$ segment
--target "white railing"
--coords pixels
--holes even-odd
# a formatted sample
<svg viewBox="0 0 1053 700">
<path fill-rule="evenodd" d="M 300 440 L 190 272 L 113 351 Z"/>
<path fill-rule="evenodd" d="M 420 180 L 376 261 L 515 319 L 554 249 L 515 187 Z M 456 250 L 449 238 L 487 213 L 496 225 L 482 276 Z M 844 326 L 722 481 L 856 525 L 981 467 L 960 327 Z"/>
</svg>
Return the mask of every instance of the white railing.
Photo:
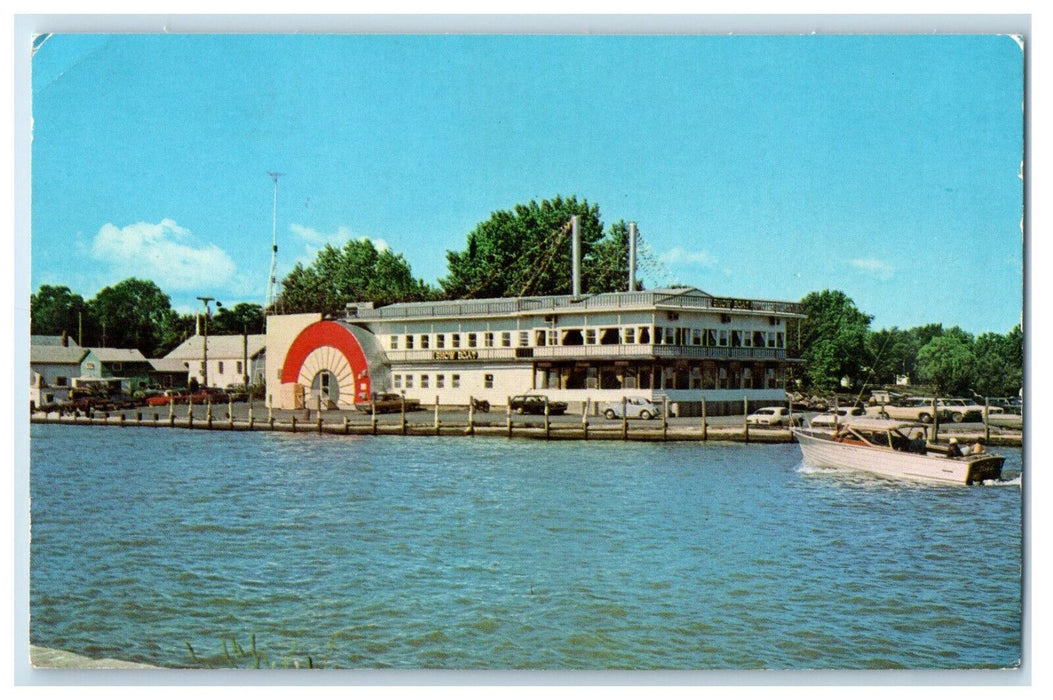
<svg viewBox="0 0 1053 700">
<path fill-rule="evenodd" d="M 542 359 L 639 359 L 644 360 L 656 358 L 671 359 L 714 359 L 777 360 L 787 358 L 785 349 L 745 347 L 741 348 L 639 344 L 639 345 L 612 344 L 604 345 L 548 346 L 529 348 L 502 347 L 498 348 L 466 348 L 446 349 L 386 350 L 388 361 L 397 362 L 503 361 Z"/>
<path fill-rule="evenodd" d="M 384 320 L 388 321 L 448 317 L 488 317 L 543 313 L 562 310 L 591 309 L 616 310 L 668 308 L 713 310 L 746 313 L 787 314 L 800 315 L 800 305 L 793 302 L 712 297 L 689 293 L 685 293 L 649 291 L 614 293 L 575 297 L 567 295 L 559 296 L 404 303 L 371 309 L 360 308 L 346 318 L 351 321 Z"/>
</svg>

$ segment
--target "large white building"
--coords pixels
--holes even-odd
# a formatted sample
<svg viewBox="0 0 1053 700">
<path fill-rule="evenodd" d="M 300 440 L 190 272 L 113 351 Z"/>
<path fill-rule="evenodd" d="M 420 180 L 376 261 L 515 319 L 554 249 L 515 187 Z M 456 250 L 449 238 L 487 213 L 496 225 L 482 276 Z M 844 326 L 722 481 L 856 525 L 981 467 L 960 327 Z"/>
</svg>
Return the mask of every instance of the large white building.
<svg viewBox="0 0 1053 700">
<path fill-rule="evenodd" d="M 405 303 L 376 308 L 369 304 L 350 304 L 344 319 L 323 319 L 319 313 L 268 317 L 266 379 L 268 400 L 281 409 L 321 404 L 344 409 L 370 400 L 371 394 L 397 392 L 426 404 L 467 405 L 472 397 L 502 407 L 509 396 L 532 392 L 570 403 L 574 411 L 587 401 L 600 402 L 635 396 L 669 400 L 681 415 L 697 414 L 704 396 L 709 411 L 741 410 L 742 402 L 771 403 L 783 402 L 785 369 L 792 360 L 787 357 L 787 323 L 802 317 L 798 303 L 716 297 L 694 288 L 671 288 L 638 292 Z"/>
</svg>

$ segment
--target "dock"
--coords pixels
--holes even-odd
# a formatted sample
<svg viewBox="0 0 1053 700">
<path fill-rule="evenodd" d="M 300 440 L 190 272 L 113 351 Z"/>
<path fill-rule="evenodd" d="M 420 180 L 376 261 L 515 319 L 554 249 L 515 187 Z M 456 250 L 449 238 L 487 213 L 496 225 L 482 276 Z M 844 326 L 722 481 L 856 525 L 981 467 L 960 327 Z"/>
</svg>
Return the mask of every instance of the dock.
<svg viewBox="0 0 1053 700">
<path fill-rule="evenodd" d="M 255 431 L 333 435 L 384 435 L 498 437 L 549 440 L 586 440 L 732 442 L 768 444 L 795 442 L 790 429 L 783 427 L 747 426 L 743 416 L 724 416 L 704 418 L 659 417 L 649 420 L 608 420 L 601 416 L 561 415 L 557 416 L 519 415 L 500 410 L 485 413 L 463 409 L 424 410 L 373 415 L 347 410 L 269 410 L 266 406 L 239 403 L 210 406 L 130 409 L 86 415 L 35 412 L 30 416 L 31 423 L 82 426 L 130 427 L 220 431 Z M 984 436 L 989 446 L 1022 446 L 1022 431 L 995 427 L 986 428 L 981 424 L 948 424 L 939 426 L 939 438 L 945 440 L 955 436 L 959 441 L 973 441 Z"/>
</svg>

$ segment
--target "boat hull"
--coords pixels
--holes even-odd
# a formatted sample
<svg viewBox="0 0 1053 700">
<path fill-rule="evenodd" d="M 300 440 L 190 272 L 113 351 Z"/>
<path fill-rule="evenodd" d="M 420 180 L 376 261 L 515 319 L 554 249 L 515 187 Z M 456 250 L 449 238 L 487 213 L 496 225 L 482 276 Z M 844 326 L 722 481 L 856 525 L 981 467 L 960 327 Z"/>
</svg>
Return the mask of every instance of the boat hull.
<svg viewBox="0 0 1053 700">
<path fill-rule="evenodd" d="M 805 463 L 813 467 L 842 468 L 865 472 L 887 478 L 926 483 L 971 484 L 1000 478 L 1004 457 L 995 454 L 950 458 L 942 455 L 909 453 L 888 448 L 853 444 L 834 441 L 827 435 L 814 435 L 807 431 L 795 430 Z"/>
</svg>

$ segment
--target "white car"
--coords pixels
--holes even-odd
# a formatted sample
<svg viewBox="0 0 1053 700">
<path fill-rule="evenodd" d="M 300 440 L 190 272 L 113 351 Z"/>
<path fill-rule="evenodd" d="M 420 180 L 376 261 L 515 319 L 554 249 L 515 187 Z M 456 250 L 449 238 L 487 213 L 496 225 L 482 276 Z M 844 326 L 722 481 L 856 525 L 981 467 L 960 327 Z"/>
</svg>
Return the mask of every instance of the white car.
<svg viewBox="0 0 1053 700">
<path fill-rule="evenodd" d="M 627 418 L 639 418 L 644 420 L 648 420 L 661 415 L 661 406 L 645 398 L 633 397 L 627 399 L 625 405 L 625 413 Z M 608 419 L 622 418 L 622 403 L 619 401 L 607 403 L 603 408 L 602 414 Z"/>
<path fill-rule="evenodd" d="M 866 415 L 866 411 L 860 407 L 854 407 L 850 408 L 839 408 L 835 411 L 831 410 L 813 417 L 809 423 L 809 427 L 816 428 L 827 428 L 832 429 L 835 425 L 835 412 L 836 414 L 836 424 L 841 425 L 855 416 L 862 416 Z"/>
<path fill-rule="evenodd" d="M 789 426 L 791 423 L 791 416 L 789 408 L 784 406 L 777 406 L 762 408 L 747 416 L 747 424 L 751 425 L 766 426 Z M 792 418 L 793 423 L 797 424 L 797 418 Z"/>
</svg>

